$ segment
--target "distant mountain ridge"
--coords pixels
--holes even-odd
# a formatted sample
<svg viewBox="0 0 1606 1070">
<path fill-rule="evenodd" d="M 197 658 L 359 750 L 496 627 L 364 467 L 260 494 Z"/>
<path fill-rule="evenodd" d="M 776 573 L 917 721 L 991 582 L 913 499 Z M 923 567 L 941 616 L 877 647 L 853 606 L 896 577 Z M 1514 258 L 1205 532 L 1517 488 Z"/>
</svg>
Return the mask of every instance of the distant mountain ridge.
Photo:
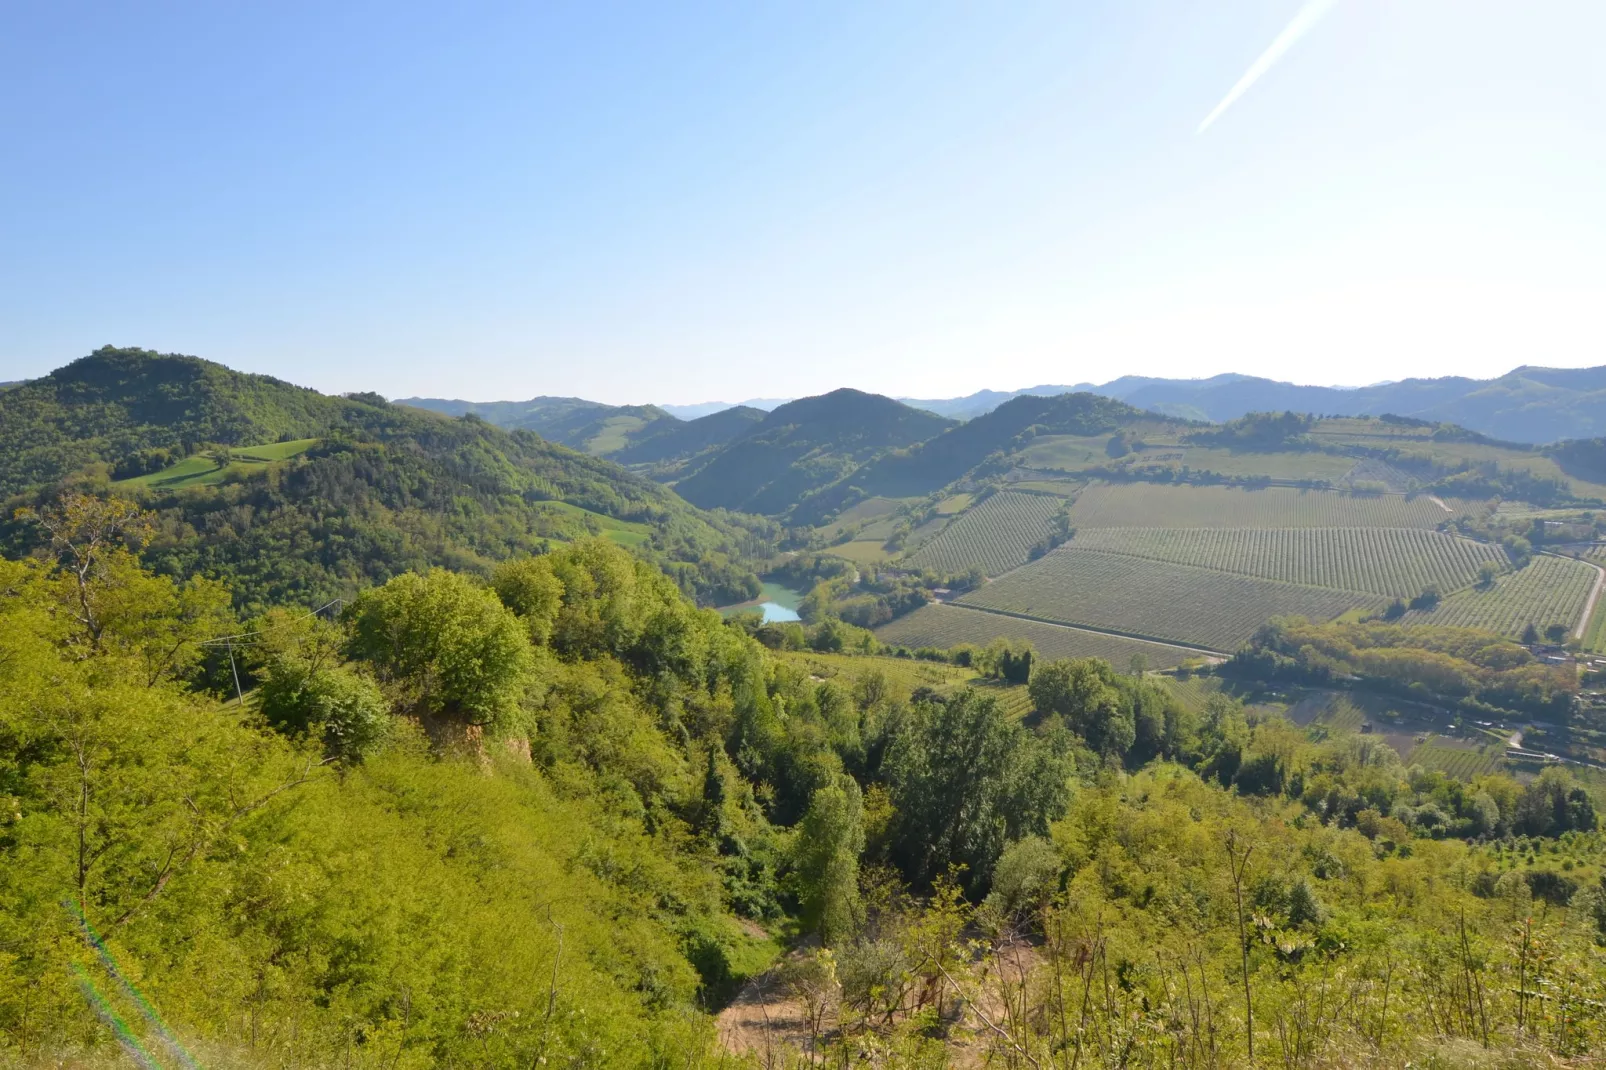
<svg viewBox="0 0 1606 1070">
<path fill-rule="evenodd" d="M 961 397 L 937 399 L 898 397 L 902 404 L 950 419 L 972 420 L 1015 398 L 1087 392 L 1119 400 L 1137 408 L 1186 419 L 1222 423 L 1260 410 L 1363 416 L 1390 414 L 1459 425 L 1497 439 L 1532 444 L 1606 436 L 1606 366 L 1568 370 L 1525 365 L 1492 380 L 1465 377 L 1413 378 L 1353 388 L 1308 386 L 1230 372 L 1198 380 L 1126 375 L 1104 383 L 1044 384 L 1011 391 L 986 389 Z M 771 411 L 793 399 L 752 399 L 739 405 L 711 402 L 692 405 L 610 406 L 582 399 L 541 397 L 522 402 L 469 402 L 409 397 L 398 402 L 452 415 L 474 414 L 500 426 L 528 429 L 572 447 L 606 455 L 662 433 L 668 425 L 652 427 L 655 418 L 689 422 L 735 408 Z"/>
<path fill-rule="evenodd" d="M 904 398 L 905 403 L 957 419 L 973 419 L 1018 396 L 1089 392 L 1117 399 L 1135 407 L 1181 418 L 1225 422 L 1259 410 L 1366 416 L 1390 414 L 1459 425 L 1497 439 L 1534 444 L 1606 435 L 1606 366 L 1580 369 L 1559 369 L 1523 366 L 1495 379 L 1481 380 L 1464 377 L 1416 378 L 1355 388 L 1306 386 L 1233 373 L 1195 380 L 1124 376 L 1103 384 L 1042 385 L 1011 392 L 984 390 L 961 398 L 926 400 Z"/>
</svg>

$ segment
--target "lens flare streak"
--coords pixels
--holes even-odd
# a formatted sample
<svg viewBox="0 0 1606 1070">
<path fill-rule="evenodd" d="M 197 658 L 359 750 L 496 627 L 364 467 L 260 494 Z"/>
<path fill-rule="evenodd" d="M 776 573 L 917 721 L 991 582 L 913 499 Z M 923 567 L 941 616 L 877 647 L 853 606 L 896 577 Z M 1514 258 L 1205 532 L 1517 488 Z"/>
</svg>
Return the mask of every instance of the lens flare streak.
<svg viewBox="0 0 1606 1070">
<path fill-rule="evenodd" d="M 1261 55 L 1214 109 L 1206 117 L 1196 130 L 1196 136 L 1203 133 L 1266 73 L 1270 70 L 1287 51 L 1313 28 L 1336 4 L 1338 0 L 1310 0 L 1295 16 L 1293 20 Z"/>
</svg>

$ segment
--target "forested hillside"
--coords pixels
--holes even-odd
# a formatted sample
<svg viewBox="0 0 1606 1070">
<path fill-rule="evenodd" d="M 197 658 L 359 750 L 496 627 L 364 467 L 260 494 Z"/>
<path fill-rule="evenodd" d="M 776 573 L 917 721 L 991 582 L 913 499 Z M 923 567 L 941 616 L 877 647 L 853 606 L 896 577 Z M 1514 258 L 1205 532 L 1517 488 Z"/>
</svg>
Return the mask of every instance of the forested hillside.
<svg viewBox="0 0 1606 1070">
<path fill-rule="evenodd" d="M 868 493 L 895 496 L 928 494 L 957 479 L 996 455 L 1000 460 L 1017 451 L 1041 434 L 1087 436 L 1110 433 L 1122 424 L 1143 417 L 1142 411 L 1088 393 L 1048 397 L 1024 396 L 1013 399 L 989 413 L 954 428 L 910 451 L 881 458 L 855 479 Z"/>
<path fill-rule="evenodd" d="M 888 450 L 904 448 L 920 443 L 951 426 L 954 422 L 879 396 L 845 389 L 779 406 L 753 428 L 712 455 L 706 463 L 674 485 L 685 499 L 706 508 L 720 507 L 767 515 L 779 515 L 801 507 L 807 500 L 853 475 L 858 466 Z"/>
<path fill-rule="evenodd" d="M 265 376 L 243 374 L 197 358 L 105 347 L 48 375 L 0 393 L 0 494 L 13 494 L 33 485 L 49 483 L 93 462 L 115 464 L 147 450 L 165 450 L 177 458 L 206 443 L 237 446 L 319 436 L 338 426 L 372 420 L 375 406 L 359 399 L 333 398 Z"/>
<path fill-rule="evenodd" d="M 761 410 L 744 406 L 737 406 L 687 421 L 661 421 L 647 427 L 612 458 L 620 463 L 630 465 L 659 465 L 675 462 L 693 462 L 700 455 L 741 437 L 766 418 L 767 414 Z"/>
<path fill-rule="evenodd" d="M 1383 740 L 1296 725 L 1215 691 L 1205 700 L 1159 678 L 1120 674 L 1096 658 L 1033 664 L 1009 650 L 975 661 L 991 679 L 908 672 L 906 661 L 823 652 L 863 643 L 839 623 L 781 633 L 698 610 L 656 568 L 601 539 L 502 562 L 486 581 L 440 569 L 392 577 L 332 616 L 277 610 L 236 622 L 226 590 L 149 574 L 135 555 L 155 521 L 128 504 L 72 496 L 23 518 L 46 533 L 39 557 L 0 565 L 0 1054 L 16 1065 L 554 1066 L 858 1065 L 1335 1066 L 1583 1065 L 1606 1047 L 1604 853 L 1593 800 L 1563 771 L 1461 780 L 1404 766 Z M 1498 678 L 1505 653 L 1458 637 Z"/>
<path fill-rule="evenodd" d="M 758 591 L 749 560 L 764 556 L 773 534 L 764 522 L 702 513 L 662 487 L 603 460 L 562 448 L 526 431 L 506 432 L 475 418 L 450 419 L 385 403 L 376 396 L 336 398 L 188 357 L 107 349 L 0 396 L 0 435 L 11 448 L 0 454 L 0 477 L 18 505 L 40 499 L 60 479 L 137 498 L 159 516 L 162 532 L 149 547 L 153 565 L 181 578 L 197 572 L 227 579 L 242 605 L 319 604 L 405 571 L 437 564 L 482 571 L 503 557 L 586 535 L 607 535 L 663 565 L 687 591 L 710 602 L 740 601 Z M 13 550 L 29 547 L 29 531 L 7 518 L 0 530 Z M 262 454 L 287 455 L 246 464 L 258 445 Z M 299 440 L 293 453 L 272 448 L 283 440 Z M 222 446 L 236 446 L 233 454 L 207 459 Z"/>
</svg>

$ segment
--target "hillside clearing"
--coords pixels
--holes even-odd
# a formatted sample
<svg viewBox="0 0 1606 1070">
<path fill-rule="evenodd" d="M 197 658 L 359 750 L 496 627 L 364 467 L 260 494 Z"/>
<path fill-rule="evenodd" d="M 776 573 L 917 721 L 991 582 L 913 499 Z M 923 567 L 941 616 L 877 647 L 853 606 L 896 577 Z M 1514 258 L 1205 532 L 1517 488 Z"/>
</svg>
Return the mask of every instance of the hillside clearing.
<svg viewBox="0 0 1606 1070">
<path fill-rule="evenodd" d="M 134 487 L 138 486 L 172 489 L 193 486 L 209 486 L 222 483 L 231 476 L 242 476 L 261 471 L 273 464 L 280 463 L 305 452 L 319 441 L 316 437 L 243 447 L 231 447 L 228 451 L 232 460 L 225 466 L 219 467 L 213 459 L 203 453 L 193 455 L 159 471 L 115 482 L 114 486 Z"/>
</svg>

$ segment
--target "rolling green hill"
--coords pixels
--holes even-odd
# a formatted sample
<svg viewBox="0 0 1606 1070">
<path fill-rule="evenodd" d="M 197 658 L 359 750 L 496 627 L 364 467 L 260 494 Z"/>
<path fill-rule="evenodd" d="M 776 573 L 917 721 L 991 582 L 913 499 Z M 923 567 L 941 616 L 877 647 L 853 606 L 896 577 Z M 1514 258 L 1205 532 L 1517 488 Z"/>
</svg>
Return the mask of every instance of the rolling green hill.
<svg viewBox="0 0 1606 1070">
<path fill-rule="evenodd" d="M 533 431 L 545 438 L 580 451 L 602 456 L 618 452 L 653 428 L 661 428 L 682 422 L 655 406 L 611 406 L 578 398 L 541 396 L 526 401 L 477 403 L 457 400 L 422 398 L 399 399 L 397 403 L 450 416 L 474 415 L 504 429 Z"/>
<path fill-rule="evenodd" d="M 778 407 L 744 435 L 727 444 L 675 487 L 684 498 L 705 508 L 721 507 L 768 515 L 782 515 L 796 510 L 811 498 L 853 476 L 861 464 L 891 450 L 902 449 L 924 441 L 950 427 L 954 422 L 883 397 L 845 388 L 821 396 L 802 399 Z"/>
<path fill-rule="evenodd" d="M 0 485 L 20 503 L 45 498 L 62 478 L 136 499 L 159 514 L 162 529 L 146 558 L 172 575 L 206 574 L 227 578 L 244 605 L 322 602 L 407 570 L 438 564 L 481 571 L 510 554 L 588 535 L 605 535 L 663 566 L 686 591 L 708 602 L 738 601 L 757 592 L 758 583 L 744 561 L 768 552 L 766 524 L 701 512 L 665 488 L 605 460 L 581 454 L 526 431 L 507 432 L 473 416 L 454 419 L 386 403 L 376 395 L 336 398 L 204 361 L 137 350 L 104 350 L 0 396 Z M 13 550 L 26 547 L 30 531 L 9 521 L 4 536 Z M 228 445 L 226 467 L 196 448 L 209 442 Z"/>
<path fill-rule="evenodd" d="M 854 481 L 869 493 L 895 497 L 930 494 L 995 457 L 1001 461 L 1042 435 L 1107 435 L 1128 422 L 1144 418 L 1143 412 L 1116 401 L 1084 393 L 1051 397 L 1019 396 L 985 415 L 952 428 L 911 450 L 881 457 L 858 475 Z"/>
<path fill-rule="evenodd" d="M 144 450 L 166 449 L 184 455 L 207 443 L 235 446 L 321 436 L 334 428 L 364 422 L 377 411 L 365 401 L 331 397 L 266 376 L 243 374 L 198 358 L 157 354 L 146 350 L 105 347 L 50 374 L 0 392 L 0 494 L 14 494 L 30 486 L 51 482 L 96 461 L 115 464 Z"/>
<path fill-rule="evenodd" d="M 750 431 L 769 415 L 762 410 L 745 406 L 737 406 L 684 422 L 671 418 L 658 421 L 645 427 L 623 448 L 610 456 L 619 463 L 629 465 L 661 465 L 685 462 L 735 439 Z"/>
</svg>

